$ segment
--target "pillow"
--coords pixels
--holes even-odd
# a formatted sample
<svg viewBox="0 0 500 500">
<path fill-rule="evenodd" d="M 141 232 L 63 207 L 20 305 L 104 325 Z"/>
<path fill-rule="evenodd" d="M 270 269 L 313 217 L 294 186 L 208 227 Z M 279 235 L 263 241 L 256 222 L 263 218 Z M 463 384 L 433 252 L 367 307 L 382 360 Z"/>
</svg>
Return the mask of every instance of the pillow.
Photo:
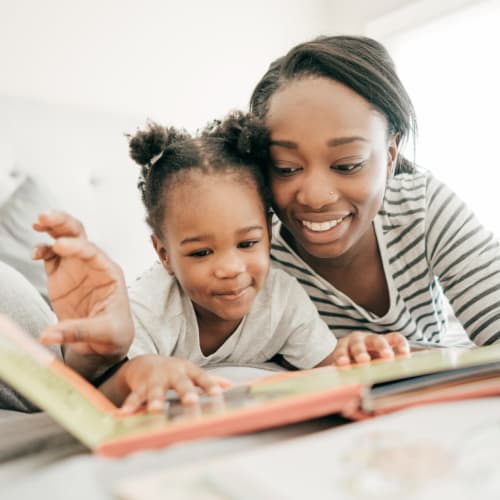
<svg viewBox="0 0 500 500">
<path fill-rule="evenodd" d="M 22 176 L 16 166 L 12 149 L 6 144 L 0 141 L 0 180 L 1 178 L 0 187 L 0 205 L 2 205 L 11 195 L 20 184 L 23 181 Z"/>
<path fill-rule="evenodd" d="M 47 299 L 46 276 L 42 262 L 32 260 L 31 256 L 33 248 L 37 244 L 49 242 L 50 238 L 46 235 L 35 232 L 31 227 L 40 212 L 46 211 L 56 206 L 55 198 L 44 185 L 30 176 L 26 176 L 0 207 L 0 260 L 10 265 L 24 275 L 29 282 L 41 293 L 43 297 Z"/>
</svg>

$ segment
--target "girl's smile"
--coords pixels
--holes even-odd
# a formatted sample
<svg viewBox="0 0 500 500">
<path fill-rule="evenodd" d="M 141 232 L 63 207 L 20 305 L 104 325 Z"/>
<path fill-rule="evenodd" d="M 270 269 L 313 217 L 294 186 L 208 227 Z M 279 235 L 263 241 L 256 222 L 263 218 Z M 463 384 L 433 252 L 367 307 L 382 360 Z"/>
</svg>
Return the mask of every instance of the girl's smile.
<svg viewBox="0 0 500 500">
<path fill-rule="evenodd" d="M 175 276 L 182 288 L 191 300 L 198 318 L 208 318 L 211 323 L 218 322 L 223 330 L 232 331 L 251 308 L 254 299 L 266 279 L 269 268 L 269 235 L 266 214 L 256 186 L 250 179 L 235 175 L 229 177 L 226 172 L 218 173 L 206 173 L 194 171 L 189 173 L 184 181 L 179 181 L 170 192 L 165 213 L 164 227 L 165 241 L 163 250 L 158 251 L 168 271 Z"/>
</svg>

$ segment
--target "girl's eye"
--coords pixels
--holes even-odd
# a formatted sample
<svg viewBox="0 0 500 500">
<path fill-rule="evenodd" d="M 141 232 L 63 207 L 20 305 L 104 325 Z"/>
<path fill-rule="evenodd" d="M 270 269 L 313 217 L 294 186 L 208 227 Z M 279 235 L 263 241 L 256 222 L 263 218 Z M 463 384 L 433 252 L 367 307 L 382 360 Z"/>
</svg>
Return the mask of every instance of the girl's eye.
<svg viewBox="0 0 500 500">
<path fill-rule="evenodd" d="M 272 166 L 273 173 L 276 175 L 284 177 L 290 176 L 294 174 L 301 169 L 298 167 L 288 166 L 284 166 L 276 165 L 276 164 Z"/>
<path fill-rule="evenodd" d="M 258 243 L 259 243 L 260 240 L 247 240 L 249 241 L 244 241 L 239 243 L 238 246 L 240 248 L 245 248 L 243 249 L 250 248 L 251 248 Z"/>
<path fill-rule="evenodd" d="M 357 163 L 352 164 L 348 164 L 332 165 L 332 169 L 339 171 L 341 173 L 349 174 L 354 172 L 358 170 L 363 167 L 364 167 L 366 161 L 362 161 Z"/>
<path fill-rule="evenodd" d="M 200 258 L 205 257 L 211 254 L 211 250 L 207 249 L 202 249 L 189 253 L 188 256 L 191 257 Z"/>
</svg>

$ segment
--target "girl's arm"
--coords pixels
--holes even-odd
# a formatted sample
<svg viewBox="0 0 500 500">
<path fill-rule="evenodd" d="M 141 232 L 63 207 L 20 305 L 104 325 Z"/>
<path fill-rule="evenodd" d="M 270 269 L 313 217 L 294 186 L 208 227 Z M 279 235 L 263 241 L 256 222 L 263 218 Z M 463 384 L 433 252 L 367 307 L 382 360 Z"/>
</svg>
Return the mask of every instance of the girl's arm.
<svg viewBox="0 0 500 500">
<path fill-rule="evenodd" d="M 45 344 L 63 344 L 64 362 L 90 380 L 94 379 L 125 357 L 133 338 L 133 326 L 126 287 L 122 271 L 104 252 L 86 239 L 84 228 L 78 220 L 63 212 L 54 212 L 46 214 L 41 214 L 33 227 L 38 231 L 47 233 L 55 239 L 54 244 L 40 246 L 34 250 L 33 259 L 43 260 L 47 276 L 48 291 L 52 306 L 59 322 L 43 331 L 40 339 Z"/>
</svg>

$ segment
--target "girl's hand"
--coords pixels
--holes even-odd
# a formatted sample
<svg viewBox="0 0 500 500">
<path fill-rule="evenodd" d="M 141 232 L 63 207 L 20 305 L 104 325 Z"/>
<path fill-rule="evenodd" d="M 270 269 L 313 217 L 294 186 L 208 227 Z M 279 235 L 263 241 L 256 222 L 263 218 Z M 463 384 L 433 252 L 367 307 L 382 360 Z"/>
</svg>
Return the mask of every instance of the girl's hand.
<svg viewBox="0 0 500 500">
<path fill-rule="evenodd" d="M 135 412 L 145 404 L 148 411 L 163 411 L 167 391 L 172 388 L 177 392 L 183 404 L 192 404 L 198 402 L 197 386 L 210 395 L 220 395 L 223 387 L 227 387 L 231 384 L 224 379 L 212 376 L 190 361 L 178 358 L 158 355 L 143 355 L 134 358 L 124 364 L 113 377 L 100 387 L 102 391 L 116 403 L 119 404 L 123 401 L 120 412 L 124 414 L 129 414 Z"/>
<path fill-rule="evenodd" d="M 63 212 L 53 212 L 45 214 L 41 214 L 33 227 L 40 232 L 46 232 L 55 239 L 53 245 L 43 245 L 34 249 L 33 256 L 34 260 L 43 260 L 47 276 L 48 295 L 59 322 L 45 330 L 40 337 L 41 342 L 48 344 L 64 344 L 64 356 L 66 363 L 88 378 L 93 378 L 125 356 L 133 339 L 133 325 L 124 278 L 122 271 L 103 251 L 87 240 L 83 226 L 77 219 Z"/>
<path fill-rule="evenodd" d="M 346 366 L 352 363 L 365 363 L 375 359 L 392 359 L 397 355 L 408 355 L 410 351 L 409 343 L 405 337 L 399 333 L 394 332 L 386 334 L 377 334 L 360 331 L 354 331 L 345 337 L 338 340 L 337 344 L 333 353 L 333 361 L 336 366 Z"/>
</svg>

